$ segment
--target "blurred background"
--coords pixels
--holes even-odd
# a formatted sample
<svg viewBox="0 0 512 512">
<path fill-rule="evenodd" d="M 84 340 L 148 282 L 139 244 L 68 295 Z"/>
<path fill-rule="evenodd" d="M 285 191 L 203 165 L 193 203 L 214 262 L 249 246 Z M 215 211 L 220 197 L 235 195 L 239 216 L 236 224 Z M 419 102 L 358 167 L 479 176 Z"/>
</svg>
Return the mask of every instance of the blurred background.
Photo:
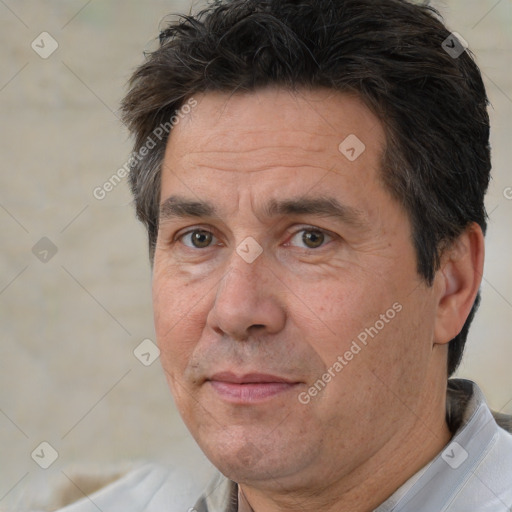
<svg viewBox="0 0 512 512">
<path fill-rule="evenodd" d="M 153 49 L 161 22 L 171 13 L 198 9 L 202 2 L 152 0 L 144 2 L 132 0 L 0 0 L 0 241 L 0 510 L 22 510 L 35 498 L 43 503 L 50 489 L 71 484 L 69 476 L 86 467 L 87 472 L 113 475 L 146 460 L 179 465 L 206 473 L 209 466 L 180 420 L 152 347 L 154 339 L 150 286 L 151 277 L 144 228 L 135 220 L 126 178 L 103 195 L 93 193 L 125 164 L 132 148 L 119 119 L 119 105 L 131 72 L 143 59 L 143 51 Z M 447 0 L 430 2 L 441 10 L 450 28 L 464 36 L 480 65 L 491 102 L 493 177 L 486 204 L 490 215 L 482 304 L 470 333 L 465 358 L 457 375 L 477 381 L 493 409 L 512 413 L 512 232 L 510 225 L 512 218 L 512 0 Z"/>
</svg>

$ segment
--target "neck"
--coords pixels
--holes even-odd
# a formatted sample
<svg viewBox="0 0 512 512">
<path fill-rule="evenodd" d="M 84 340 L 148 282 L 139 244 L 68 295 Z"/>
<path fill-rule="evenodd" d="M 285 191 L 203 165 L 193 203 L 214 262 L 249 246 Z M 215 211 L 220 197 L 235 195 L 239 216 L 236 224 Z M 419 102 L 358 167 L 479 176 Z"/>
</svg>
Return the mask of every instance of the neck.
<svg viewBox="0 0 512 512">
<path fill-rule="evenodd" d="M 327 487 L 313 489 L 305 486 L 289 486 L 276 481 L 271 491 L 268 487 L 263 489 L 244 484 L 240 485 L 241 492 L 254 512 L 290 512 L 298 510 L 305 512 L 370 512 L 383 503 L 401 486 L 442 451 L 452 436 L 446 422 L 446 381 L 440 385 L 434 394 L 432 387 L 425 389 L 421 410 L 414 410 L 410 416 L 413 420 L 397 429 L 396 434 L 370 458 L 347 474 L 342 475 Z"/>
</svg>

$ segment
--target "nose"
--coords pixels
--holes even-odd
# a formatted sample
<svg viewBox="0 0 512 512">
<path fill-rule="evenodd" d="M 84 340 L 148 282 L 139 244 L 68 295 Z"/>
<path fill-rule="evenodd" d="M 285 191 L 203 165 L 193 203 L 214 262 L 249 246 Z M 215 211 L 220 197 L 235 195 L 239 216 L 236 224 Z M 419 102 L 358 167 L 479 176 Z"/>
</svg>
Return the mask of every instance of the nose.
<svg viewBox="0 0 512 512">
<path fill-rule="evenodd" d="M 212 308 L 207 316 L 207 325 L 218 334 L 230 337 L 238 341 L 245 341 L 251 337 L 275 334 L 284 328 L 286 318 L 282 291 L 283 287 L 269 266 L 263 253 L 254 261 L 248 264 L 238 253 L 233 252 L 228 269 L 218 286 Z"/>
</svg>

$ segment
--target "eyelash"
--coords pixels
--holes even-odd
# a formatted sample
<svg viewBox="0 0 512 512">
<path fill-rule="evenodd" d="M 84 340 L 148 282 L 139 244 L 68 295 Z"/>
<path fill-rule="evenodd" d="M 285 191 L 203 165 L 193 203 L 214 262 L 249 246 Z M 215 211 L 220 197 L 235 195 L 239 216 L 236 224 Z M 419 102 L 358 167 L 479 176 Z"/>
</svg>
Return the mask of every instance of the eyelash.
<svg viewBox="0 0 512 512">
<path fill-rule="evenodd" d="M 305 250 L 315 251 L 320 249 L 325 246 L 333 239 L 335 235 L 323 229 L 312 226 L 307 226 L 300 229 L 294 232 L 290 237 L 291 240 L 299 233 L 308 231 L 313 232 L 318 232 L 323 234 L 327 238 L 321 246 L 317 248 L 313 248 L 301 247 Z M 198 231 L 202 231 L 211 234 L 215 238 L 215 234 L 210 230 L 199 227 L 195 228 L 187 231 L 175 237 L 173 241 L 180 241 L 186 236 Z M 212 247 L 212 245 L 202 249 L 200 248 L 189 246 L 184 244 L 188 249 L 195 250 L 204 250 Z"/>
</svg>

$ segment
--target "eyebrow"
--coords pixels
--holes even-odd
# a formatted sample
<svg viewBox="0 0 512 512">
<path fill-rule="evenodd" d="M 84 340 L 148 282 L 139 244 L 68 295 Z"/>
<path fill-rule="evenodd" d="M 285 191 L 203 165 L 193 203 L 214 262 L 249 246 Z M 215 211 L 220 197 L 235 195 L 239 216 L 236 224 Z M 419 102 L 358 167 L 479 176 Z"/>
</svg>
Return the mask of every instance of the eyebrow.
<svg viewBox="0 0 512 512">
<path fill-rule="evenodd" d="M 268 219 L 280 216 L 303 215 L 330 217 L 356 227 L 363 227 L 369 225 L 362 211 L 348 205 L 341 204 L 336 198 L 323 196 L 318 197 L 300 196 L 299 197 L 281 200 L 272 199 L 265 205 L 263 213 Z M 211 202 L 191 200 L 181 196 L 171 195 L 161 203 L 159 211 L 159 221 L 167 221 L 176 218 L 207 218 L 220 219 L 220 214 Z"/>
</svg>

